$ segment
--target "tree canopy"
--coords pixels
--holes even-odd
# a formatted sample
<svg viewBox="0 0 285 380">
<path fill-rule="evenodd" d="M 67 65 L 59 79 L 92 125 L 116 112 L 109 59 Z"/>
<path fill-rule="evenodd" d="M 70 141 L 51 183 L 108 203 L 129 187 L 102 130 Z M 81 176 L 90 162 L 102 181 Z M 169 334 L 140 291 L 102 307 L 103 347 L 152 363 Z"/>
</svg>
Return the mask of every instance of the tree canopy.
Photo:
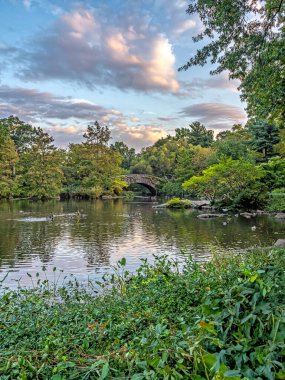
<svg viewBox="0 0 285 380">
<path fill-rule="evenodd" d="M 198 51 L 179 70 L 185 70 L 196 65 L 204 65 L 209 62 L 214 65 L 211 74 L 217 74 L 227 70 L 231 78 L 241 79 L 242 98 L 247 101 L 249 117 L 267 118 L 279 123 L 284 123 L 285 75 L 285 31 L 284 27 L 285 13 L 285 0 L 239 0 L 235 1 L 227 0 L 192 0 L 187 10 L 188 15 L 198 15 L 204 27 L 202 32 L 193 37 L 193 41 L 199 43 Z M 200 47 L 201 40 L 206 42 L 205 46 Z"/>
</svg>

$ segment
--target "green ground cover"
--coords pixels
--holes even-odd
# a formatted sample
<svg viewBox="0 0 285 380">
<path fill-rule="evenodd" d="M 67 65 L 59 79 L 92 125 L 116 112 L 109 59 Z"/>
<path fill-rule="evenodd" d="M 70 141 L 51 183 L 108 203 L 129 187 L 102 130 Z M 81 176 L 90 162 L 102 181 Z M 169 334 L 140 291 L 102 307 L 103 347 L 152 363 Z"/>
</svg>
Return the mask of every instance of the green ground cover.
<svg viewBox="0 0 285 380">
<path fill-rule="evenodd" d="M 243 259 L 239 256 L 231 257 L 215 257 L 210 263 L 198 264 L 190 260 L 182 267 L 165 257 L 156 259 L 153 265 L 144 261 L 134 277 L 126 270 L 124 258 L 120 261 L 114 274 L 108 276 L 99 284 L 95 282 L 83 287 L 75 281 L 59 286 L 34 278 L 34 289 L 19 288 L 15 291 L 6 290 L 0 297 L 0 379 L 130 379 L 134 380 L 151 379 L 192 379 L 196 380 L 225 379 L 285 379 L 285 249 L 271 249 L 248 253 Z M 104 290 L 95 297 L 94 292 L 96 287 Z"/>
</svg>

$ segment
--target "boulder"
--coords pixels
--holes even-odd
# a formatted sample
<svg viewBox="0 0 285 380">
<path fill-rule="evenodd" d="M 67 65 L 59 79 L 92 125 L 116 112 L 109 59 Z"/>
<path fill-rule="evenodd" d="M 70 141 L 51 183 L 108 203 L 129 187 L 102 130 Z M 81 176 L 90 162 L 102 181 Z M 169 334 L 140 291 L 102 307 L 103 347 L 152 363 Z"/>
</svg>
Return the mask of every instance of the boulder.
<svg viewBox="0 0 285 380">
<path fill-rule="evenodd" d="M 200 207 L 202 208 L 200 209 L 207 210 L 211 210 L 214 208 L 210 205 L 204 205 Z"/>
<path fill-rule="evenodd" d="M 191 200 L 191 207 L 194 208 L 202 208 L 204 206 L 210 206 L 210 201 L 206 200 Z"/>
<path fill-rule="evenodd" d="M 251 219 L 252 217 L 256 217 L 257 214 L 255 213 L 246 212 L 242 212 L 241 214 L 240 212 L 240 216 L 245 217 L 243 218 Z"/>
<path fill-rule="evenodd" d="M 152 206 L 152 208 L 166 208 L 167 207 L 167 203 L 163 203 L 165 204 L 160 204 Z"/>
<path fill-rule="evenodd" d="M 224 214 L 219 214 L 209 213 L 207 214 L 201 214 L 197 216 L 200 219 L 209 219 L 223 217 L 226 215 Z"/>
<path fill-rule="evenodd" d="M 277 213 L 275 216 L 276 219 L 285 219 L 285 213 Z"/>
<path fill-rule="evenodd" d="M 285 239 L 279 239 L 275 242 L 274 246 L 280 248 L 285 248 Z"/>
</svg>

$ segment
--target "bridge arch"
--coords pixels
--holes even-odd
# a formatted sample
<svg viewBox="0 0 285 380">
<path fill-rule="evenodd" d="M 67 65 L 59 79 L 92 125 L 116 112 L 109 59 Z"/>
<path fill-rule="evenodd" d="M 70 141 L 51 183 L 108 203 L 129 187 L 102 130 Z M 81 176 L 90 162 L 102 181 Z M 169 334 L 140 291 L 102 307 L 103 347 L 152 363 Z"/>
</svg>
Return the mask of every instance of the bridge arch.
<svg viewBox="0 0 285 380">
<path fill-rule="evenodd" d="M 158 195 L 157 194 L 157 189 L 158 179 L 155 177 L 150 175 L 144 174 L 129 174 L 122 177 L 123 181 L 125 181 L 128 185 L 135 184 L 139 184 L 147 188 L 150 192 L 152 196 Z"/>
</svg>

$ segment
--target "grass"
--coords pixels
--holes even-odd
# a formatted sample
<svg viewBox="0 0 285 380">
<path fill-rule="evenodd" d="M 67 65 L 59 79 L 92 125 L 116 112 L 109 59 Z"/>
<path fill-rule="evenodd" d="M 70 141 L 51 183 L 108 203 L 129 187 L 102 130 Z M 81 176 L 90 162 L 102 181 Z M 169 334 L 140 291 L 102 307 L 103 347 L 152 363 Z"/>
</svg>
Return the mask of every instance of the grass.
<svg viewBox="0 0 285 380">
<path fill-rule="evenodd" d="M 119 262 L 115 273 L 104 278 L 101 282 L 91 283 L 83 289 L 76 280 L 56 287 L 46 281 L 38 281 L 33 289 L 20 288 L 15 291 L 6 290 L 0 297 L 0 379 L 130 379 L 134 380 L 151 379 L 175 380 L 180 379 L 206 380 L 219 379 L 285 379 L 285 271 L 285 251 L 281 249 L 251 252 L 243 258 L 239 256 L 216 258 L 205 264 L 198 264 L 190 260 L 181 269 L 175 261 L 169 261 L 167 257 L 157 258 L 152 265 L 144 261 L 134 276 L 125 269 L 125 258 Z M 98 287 L 103 291 L 95 296 Z"/>
<path fill-rule="evenodd" d="M 171 208 L 189 208 L 191 205 L 191 201 L 187 199 L 181 199 L 177 197 L 175 197 L 166 202 L 166 207 Z"/>
</svg>

